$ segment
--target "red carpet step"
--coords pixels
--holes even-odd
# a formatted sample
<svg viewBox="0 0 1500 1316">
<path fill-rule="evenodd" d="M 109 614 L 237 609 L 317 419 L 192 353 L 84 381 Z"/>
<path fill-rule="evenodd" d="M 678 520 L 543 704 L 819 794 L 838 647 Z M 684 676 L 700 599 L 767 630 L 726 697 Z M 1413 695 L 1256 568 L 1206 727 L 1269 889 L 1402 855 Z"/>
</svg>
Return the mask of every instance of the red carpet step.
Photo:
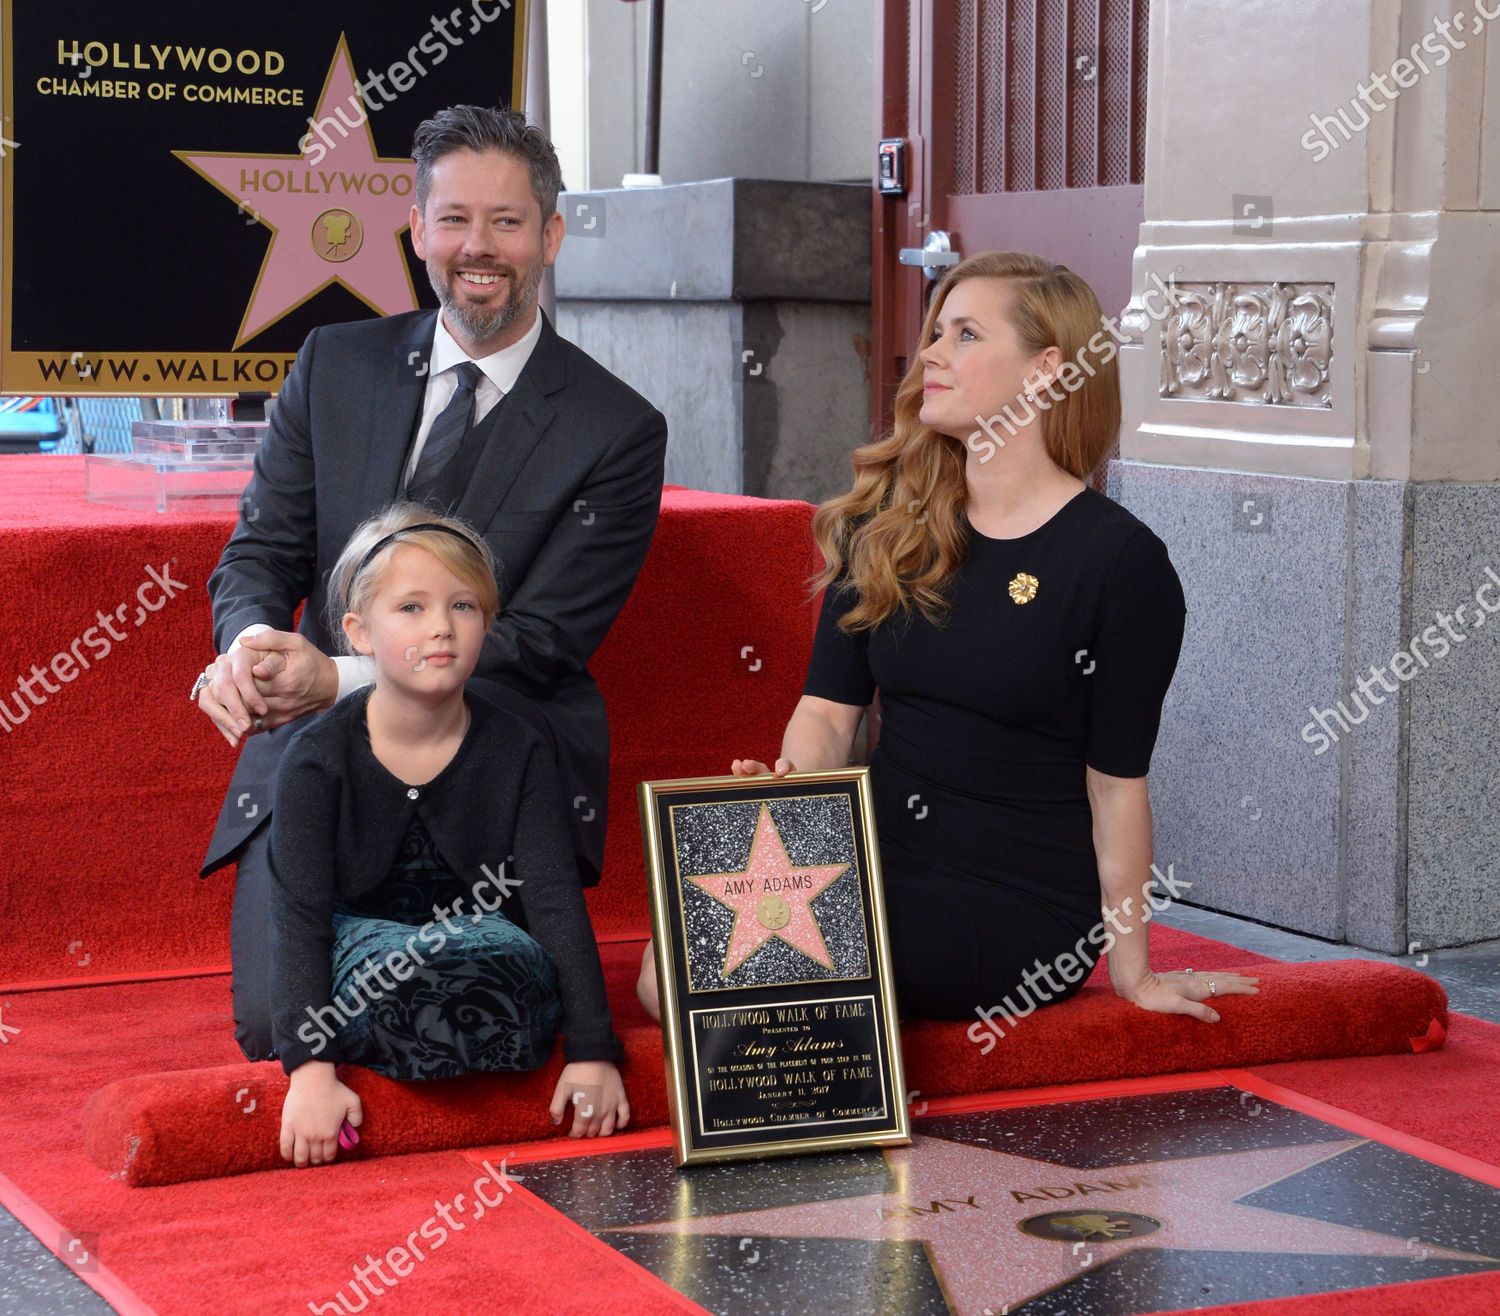
<svg viewBox="0 0 1500 1316">
<path fill-rule="evenodd" d="M 969 1038 L 965 1023 L 917 1022 L 902 1032 L 908 1088 L 925 1097 L 1302 1060 L 1410 1053 L 1440 1047 L 1447 1027 L 1446 993 L 1438 983 L 1411 968 L 1357 960 L 1288 965 L 1257 961 L 1223 946 L 1239 967 L 1261 978 L 1259 995 L 1219 1001 L 1218 1024 L 1147 1013 L 1115 996 L 1100 970 L 1077 996 L 1021 1019 L 987 1050 Z M 93 1095 L 85 1113 L 87 1152 L 94 1163 L 132 1186 L 180 1183 L 279 1167 L 278 1120 L 245 1120 L 239 1113 L 251 1102 L 278 1113 L 288 1081 L 274 1064 L 241 1064 L 137 1076 L 114 1082 Z M 356 1066 L 340 1074 L 366 1106 L 355 1159 L 514 1142 L 565 1134 L 552 1126 L 546 1110 L 563 1061 L 557 1054 L 545 1069 L 518 1076 L 485 1075 L 417 1084 L 399 1084 Z M 639 962 L 641 942 L 606 947 L 606 965 L 627 1056 L 625 1073 L 634 1129 L 668 1122 L 660 1033 L 621 1000 Z M 1169 955 L 1167 930 L 1161 929 L 1158 950 Z"/>
<path fill-rule="evenodd" d="M 175 970 L 216 970 L 228 963 L 233 866 L 200 881 L 196 876 L 233 768 L 235 753 L 185 696 L 197 672 L 214 655 L 207 581 L 234 526 L 234 514 L 136 512 L 86 503 L 78 457 L 0 456 L 0 558 L 6 562 L 7 622 L 0 630 L 0 669 L 7 679 L 61 651 L 119 599 L 133 602 L 146 565 L 166 564 L 187 589 L 125 632 L 127 638 L 0 738 L 4 742 L 6 788 L 0 806 L 7 849 L 0 875 L 0 907 L 9 926 L 27 933 L 0 938 L 0 985 L 109 980 Z M 667 487 L 655 539 L 630 598 L 591 664 L 610 713 L 612 765 L 604 878 L 588 898 L 598 936 L 647 936 L 646 885 L 635 789 L 640 780 L 726 773 L 735 757 L 773 758 L 802 689 L 816 616 L 806 579 L 821 562 L 808 529 L 813 509 L 808 503 L 711 494 Z M 59 602 L 58 581 L 87 582 L 86 602 Z"/>
</svg>

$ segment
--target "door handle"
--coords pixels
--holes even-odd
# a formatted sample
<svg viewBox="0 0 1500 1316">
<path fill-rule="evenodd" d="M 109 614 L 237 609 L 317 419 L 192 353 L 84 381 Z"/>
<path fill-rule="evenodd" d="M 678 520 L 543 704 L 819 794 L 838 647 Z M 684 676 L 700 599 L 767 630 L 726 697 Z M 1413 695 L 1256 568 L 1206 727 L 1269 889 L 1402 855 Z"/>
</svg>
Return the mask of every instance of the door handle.
<svg viewBox="0 0 1500 1316">
<path fill-rule="evenodd" d="M 940 229 L 928 233 L 924 246 L 920 248 L 901 248 L 898 254 L 899 263 L 922 268 L 928 280 L 936 281 L 945 269 L 958 263 L 961 259 L 961 253 L 952 249 L 950 234 Z"/>
</svg>

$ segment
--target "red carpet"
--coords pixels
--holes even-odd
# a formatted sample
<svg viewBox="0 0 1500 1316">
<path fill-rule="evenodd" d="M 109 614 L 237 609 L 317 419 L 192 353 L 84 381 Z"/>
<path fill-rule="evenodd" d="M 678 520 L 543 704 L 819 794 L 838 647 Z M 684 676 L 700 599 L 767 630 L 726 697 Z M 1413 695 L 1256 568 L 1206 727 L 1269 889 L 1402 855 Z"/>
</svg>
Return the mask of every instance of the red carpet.
<svg viewBox="0 0 1500 1316">
<path fill-rule="evenodd" d="M 0 875 L 0 905 L 8 925 L 29 931 L 0 941 L 0 984 L 128 977 L 162 971 L 226 967 L 233 867 L 200 882 L 195 875 L 231 774 L 234 753 L 185 697 L 195 675 L 214 654 L 206 581 L 233 526 L 233 515 L 134 513 L 85 503 L 80 457 L 0 456 L 0 559 L 6 563 L 7 621 L 0 629 L 0 673 L 26 674 L 64 653 L 104 614 L 124 605 L 121 639 L 101 657 L 81 642 L 77 650 L 92 663 L 55 687 L 18 727 L 1 731 L 6 785 L 0 808 L 7 849 Z M 772 756 L 802 688 L 815 616 L 804 582 L 818 561 L 807 530 L 813 509 L 807 503 L 731 497 L 668 488 L 653 546 L 629 602 L 591 665 L 609 707 L 613 764 L 604 881 L 589 897 L 599 936 L 644 936 L 648 922 L 635 785 L 640 780 L 723 773 L 735 756 Z M 149 565 L 187 587 L 135 624 L 137 598 Z"/>
<path fill-rule="evenodd" d="M 1225 1000 L 1218 1025 L 1150 1015 L 1113 995 L 1102 968 L 1078 996 L 1025 1018 L 986 1053 L 965 1035 L 964 1023 L 915 1022 L 903 1031 L 908 1087 L 928 1097 L 1302 1059 L 1407 1052 L 1441 1043 L 1447 1017 L 1445 993 L 1435 981 L 1411 969 L 1355 960 L 1285 966 L 1171 929 L 1158 929 L 1153 936 L 1156 962 L 1192 962 L 1204 969 L 1243 966 L 1262 976 L 1260 995 Z M 240 1112 L 247 1101 L 279 1112 L 287 1084 L 277 1065 L 240 1063 L 134 1074 L 92 1095 L 85 1113 L 87 1152 L 97 1165 L 133 1185 L 156 1185 L 281 1167 L 276 1139 Z M 364 1158 L 544 1138 L 555 1133 L 545 1112 L 563 1062 L 559 1053 L 545 1069 L 521 1076 L 476 1076 L 425 1084 L 400 1084 L 354 1066 L 344 1076 L 366 1105 L 358 1157 Z M 632 991 L 643 943 L 611 943 L 604 952 L 613 1006 L 626 1051 L 633 1128 L 660 1126 L 668 1121 L 660 1032 L 640 1011 Z M 110 1037 L 130 1026 L 130 1016 L 111 1018 L 136 991 L 174 998 L 182 986 L 104 989 L 90 1011 Z M 70 1013 L 65 993 L 25 998 Z"/>
<path fill-rule="evenodd" d="M 350 1279 L 351 1266 L 404 1240 L 476 1179 L 476 1167 L 459 1152 L 411 1150 L 547 1135 L 548 1076 L 460 1081 L 419 1095 L 362 1074 L 370 1112 L 359 1154 L 326 1168 L 170 1182 L 276 1165 L 280 1067 L 243 1065 L 230 1033 L 228 978 L 177 976 L 227 962 L 231 871 L 200 883 L 194 873 L 230 773 L 231 752 L 182 696 L 212 649 L 205 583 L 233 522 L 230 516 L 137 514 L 85 505 L 79 458 L 0 457 L 0 549 L 8 568 L 8 624 L 0 630 L 0 672 L 44 667 L 118 606 L 124 637 L 5 731 L 7 849 L 0 890 L 8 935 L 0 945 L 6 1118 L 0 1125 L 0 1196 L 53 1251 L 65 1257 L 120 1310 L 315 1311 Z M 721 772 L 737 754 L 771 755 L 802 686 L 813 613 L 800 588 L 814 561 L 807 533 L 810 506 L 668 491 L 655 544 L 634 594 L 595 664 L 613 725 L 612 821 L 604 882 L 590 903 L 607 955 L 637 1126 L 664 1120 L 659 1039 L 630 1003 L 646 909 L 634 784 L 641 779 Z M 1446 1048 L 1411 1054 L 1440 1040 L 1445 998 L 1433 982 L 1411 971 L 1356 962 L 1267 968 L 1260 998 L 1224 1002 L 1218 1026 L 1147 1016 L 1099 989 L 1026 1019 L 985 1058 L 958 1025 L 918 1025 L 907 1033 L 908 1083 L 924 1097 L 1046 1082 L 1292 1060 L 1258 1071 L 1318 1098 L 1492 1164 L 1500 1163 L 1500 1029 L 1455 1016 Z M 481 1276 L 484 1306 L 525 1311 L 671 1312 L 692 1306 L 616 1255 L 580 1243 L 578 1231 L 519 1190 L 436 1251 L 381 1301 L 383 1312 L 472 1312 Z M 1496 1286 L 1467 1278 L 1277 1305 L 1288 1312 L 1500 1310 Z M 1207 969 L 1254 963 L 1257 956 L 1158 928 L 1153 959 Z M 154 611 L 135 610 L 148 567 L 186 586 Z M 60 981 L 119 984 L 22 991 Z"/>
<path fill-rule="evenodd" d="M 223 1065 L 233 1059 L 226 979 L 217 977 L 4 996 L 5 1022 L 21 1030 L 4 1050 L 6 1120 L 0 1123 L 0 1169 L 46 1216 L 32 1227 L 58 1253 L 82 1235 L 105 1269 L 162 1315 L 213 1308 L 235 1312 L 299 1311 L 330 1298 L 368 1252 L 379 1255 L 420 1226 L 438 1202 L 470 1187 L 477 1170 L 460 1152 L 358 1158 L 313 1171 L 292 1170 L 136 1189 L 90 1162 L 84 1152 L 82 1111 L 92 1092 L 140 1074 Z M 486 1305 L 520 1311 L 663 1312 L 685 1309 L 653 1279 L 583 1243 L 578 1232 L 518 1192 L 423 1263 L 406 1284 L 382 1297 L 380 1309 L 441 1314 L 474 1311 L 476 1275 L 484 1278 Z M 1271 1065 L 1254 1071 L 1300 1092 L 1493 1165 L 1500 1164 L 1500 1028 L 1453 1015 L 1447 1046 L 1433 1052 Z M 1277 1312 L 1467 1312 L 1500 1310 L 1500 1285 L 1469 1279 L 1430 1282 L 1346 1298 L 1307 1299 L 1274 1308 Z M 275 1096 L 238 1095 L 227 1083 L 203 1096 L 273 1143 L 280 1114 Z M 1191 946 L 1192 962 L 1205 968 L 1252 960 L 1246 953 L 1162 931 L 1155 938 L 1163 962 L 1179 962 Z M 161 1147 L 200 1138 L 192 1127 L 165 1126 L 153 1132 Z M 1066 1004 L 1029 1018 L 1007 1043 L 1066 1009 Z M 637 1102 L 646 1076 L 632 1068 L 626 1079 Z M 1378 1014 L 1385 1002 L 1361 993 L 1364 1013 Z M 1213 1030 L 1205 1026 L 1186 1036 L 1209 1047 Z M 371 1138 L 383 1112 L 372 1096 Z"/>
</svg>

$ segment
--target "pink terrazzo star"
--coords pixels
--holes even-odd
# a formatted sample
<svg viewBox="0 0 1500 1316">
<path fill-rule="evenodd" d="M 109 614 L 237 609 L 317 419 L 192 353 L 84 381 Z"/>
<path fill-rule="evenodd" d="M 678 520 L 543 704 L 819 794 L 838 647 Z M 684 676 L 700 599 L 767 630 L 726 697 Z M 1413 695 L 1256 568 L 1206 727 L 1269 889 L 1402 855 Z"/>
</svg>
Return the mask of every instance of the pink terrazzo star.
<svg viewBox="0 0 1500 1316">
<path fill-rule="evenodd" d="M 738 871 L 687 876 L 687 880 L 736 913 L 722 975 L 726 978 L 773 936 L 832 971 L 834 966 L 809 901 L 850 868 L 848 862 L 802 867 L 793 865 L 768 809 L 762 802 L 746 868 Z"/>
<path fill-rule="evenodd" d="M 400 236 L 409 226 L 416 172 L 411 159 L 377 157 L 367 115 L 363 112 L 347 41 L 341 36 L 312 121 L 331 121 L 322 138 L 309 131 L 307 151 L 294 155 L 173 152 L 238 204 L 248 223 L 262 223 L 274 233 L 234 343 L 236 348 L 331 284 L 340 284 L 382 316 L 415 309 L 418 303 Z"/>
<path fill-rule="evenodd" d="M 924 1243 L 936 1276 L 955 1313 L 1002 1313 L 1136 1248 L 1417 1258 L 1412 1242 L 1382 1233 L 1240 1204 L 1235 1200 L 1362 1144 L 1359 1139 L 1088 1169 L 1074 1168 L 918 1134 L 910 1147 L 884 1152 L 897 1186 L 890 1193 L 618 1228 L 635 1233 L 910 1240 Z M 1424 1258 L 1476 1261 L 1497 1260 L 1422 1243 Z M 1052 1216 L 1053 1237 L 1035 1237 L 1019 1227 L 1031 1217 Z"/>
</svg>

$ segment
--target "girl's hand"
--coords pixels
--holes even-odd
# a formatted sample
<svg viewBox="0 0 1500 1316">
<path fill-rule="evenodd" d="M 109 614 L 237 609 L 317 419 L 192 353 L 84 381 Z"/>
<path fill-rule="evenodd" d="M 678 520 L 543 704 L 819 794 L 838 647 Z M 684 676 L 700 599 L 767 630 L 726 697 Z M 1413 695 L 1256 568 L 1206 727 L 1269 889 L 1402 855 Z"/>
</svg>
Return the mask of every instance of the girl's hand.
<svg viewBox="0 0 1500 1316">
<path fill-rule="evenodd" d="M 605 1136 L 625 1127 L 631 1116 L 621 1077 L 616 1067 L 608 1061 L 581 1061 L 567 1064 L 562 1071 L 549 1108 L 553 1124 L 560 1124 L 570 1104 L 574 1110 L 574 1120 L 569 1136 L 574 1138 Z"/>
<path fill-rule="evenodd" d="M 334 1162 L 338 1149 L 338 1132 L 345 1118 L 356 1129 L 362 1122 L 362 1106 L 358 1096 L 336 1078 L 334 1064 L 309 1060 L 293 1072 L 289 1091 L 283 1105 L 280 1147 L 283 1160 L 292 1161 L 300 1168 Z"/>
<path fill-rule="evenodd" d="M 732 774 L 738 776 L 749 776 L 772 772 L 774 776 L 780 777 L 796 770 L 791 761 L 785 758 L 777 758 L 774 772 L 761 761 L 746 759 L 735 759 L 732 764 Z"/>
<path fill-rule="evenodd" d="M 1248 977 L 1232 972 L 1200 970 L 1190 974 L 1181 972 L 1151 973 L 1128 990 L 1118 988 L 1116 993 L 1149 1011 L 1176 1014 L 1187 1014 L 1207 1022 L 1217 1022 L 1220 1016 L 1205 1001 L 1228 995 L 1258 994 L 1258 977 Z M 1209 985 L 1211 980 L 1214 986 L 1212 994 Z"/>
</svg>

